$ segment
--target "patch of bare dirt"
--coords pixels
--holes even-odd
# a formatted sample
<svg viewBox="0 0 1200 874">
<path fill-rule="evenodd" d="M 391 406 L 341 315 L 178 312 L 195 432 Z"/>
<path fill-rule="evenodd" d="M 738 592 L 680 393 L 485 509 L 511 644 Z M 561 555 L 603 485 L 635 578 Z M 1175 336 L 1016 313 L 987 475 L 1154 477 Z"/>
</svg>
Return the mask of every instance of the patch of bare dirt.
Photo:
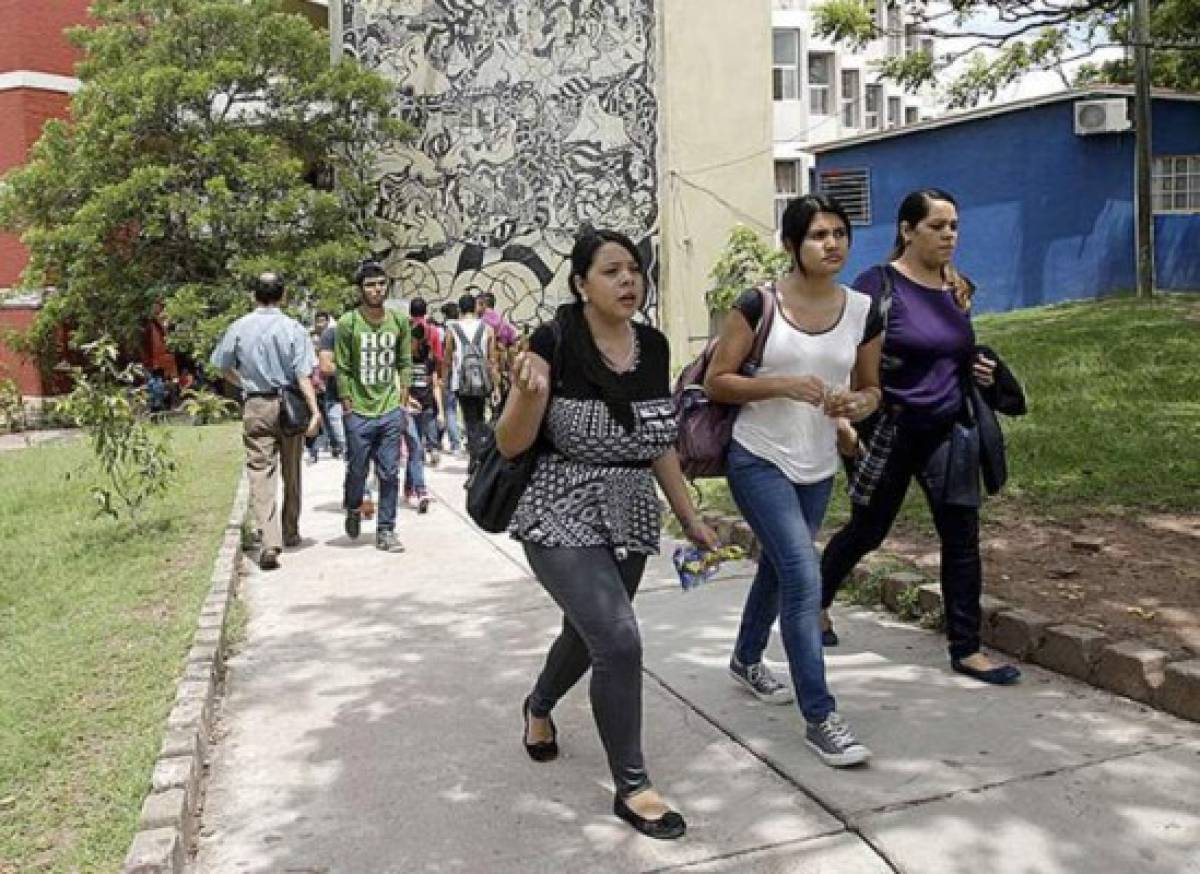
<svg viewBox="0 0 1200 874">
<path fill-rule="evenodd" d="M 1200 656 L 1200 515 L 1150 515 L 1120 519 L 1102 516 L 1085 516 L 1064 525 L 1023 514 L 1013 507 L 996 507 L 990 508 L 982 533 L 985 592 L 1011 604 L 1042 613 L 1057 622 L 1090 626 L 1106 633 L 1111 640 L 1137 639 L 1167 651 L 1177 658 Z M 913 528 L 897 528 L 884 549 L 910 560 L 936 579 L 939 558 L 936 538 Z"/>
</svg>

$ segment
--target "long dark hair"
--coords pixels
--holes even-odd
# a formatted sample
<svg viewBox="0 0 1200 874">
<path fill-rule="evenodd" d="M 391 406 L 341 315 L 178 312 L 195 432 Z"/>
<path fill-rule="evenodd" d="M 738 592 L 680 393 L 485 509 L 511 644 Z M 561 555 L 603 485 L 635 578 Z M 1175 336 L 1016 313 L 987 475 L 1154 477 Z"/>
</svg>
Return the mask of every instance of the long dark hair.
<svg viewBox="0 0 1200 874">
<path fill-rule="evenodd" d="M 957 209 L 958 205 L 954 197 L 946 190 L 935 188 L 926 188 L 911 192 L 902 200 L 898 212 L 896 224 L 896 235 L 893 248 L 887 259 L 890 263 L 902 257 L 907 247 L 902 231 L 902 227 L 905 223 L 913 230 L 922 221 L 928 217 L 933 202 L 938 201 L 948 203 Z M 958 272 L 952 264 L 947 264 L 943 272 L 943 279 L 951 286 L 954 297 L 960 308 L 965 311 L 970 309 L 975 287 L 974 283 L 964 275 Z"/>
<path fill-rule="evenodd" d="M 846 231 L 848 245 L 852 242 L 852 228 L 848 214 L 838 201 L 826 194 L 810 194 L 792 199 L 788 204 L 781 219 L 781 240 L 790 246 L 796 269 L 803 273 L 803 268 L 799 256 L 799 250 L 815 218 L 822 213 L 834 215 L 841 220 Z"/>
<path fill-rule="evenodd" d="M 574 351 L 574 359 L 581 365 L 584 378 L 597 389 L 614 420 L 628 431 L 634 430 L 636 423 L 631 403 L 634 396 L 629 380 L 614 372 L 604 363 L 584 314 L 582 294 L 577 284 L 585 279 L 595 260 L 597 253 L 605 244 L 614 243 L 628 251 L 644 278 L 645 270 L 642 255 L 629 237 L 617 231 L 601 229 L 584 228 L 576 240 L 570 256 L 569 290 L 576 301 L 559 307 L 554 318 L 560 322 L 561 341 Z"/>
</svg>

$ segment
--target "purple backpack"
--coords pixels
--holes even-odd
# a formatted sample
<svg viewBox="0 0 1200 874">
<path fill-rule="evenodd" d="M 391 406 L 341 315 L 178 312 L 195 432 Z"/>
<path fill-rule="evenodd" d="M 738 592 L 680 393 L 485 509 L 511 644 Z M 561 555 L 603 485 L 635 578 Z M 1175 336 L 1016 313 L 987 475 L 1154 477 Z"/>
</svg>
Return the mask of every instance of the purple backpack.
<svg viewBox="0 0 1200 874">
<path fill-rule="evenodd" d="M 712 338 L 698 357 L 688 364 L 679 375 L 672 392 L 672 402 L 678 425 L 676 449 L 684 475 L 690 479 L 719 477 L 725 475 L 727 454 L 739 406 L 710 401 L 704 390 L 703 385 L 718 339 Z M 774 318 L 776 301 L 772 286 L 759 288 L 763 307 L 752 348 L 740 371 L 744 375 L 751 376 L 761 364 L 764 347 Z"/>
</svg>

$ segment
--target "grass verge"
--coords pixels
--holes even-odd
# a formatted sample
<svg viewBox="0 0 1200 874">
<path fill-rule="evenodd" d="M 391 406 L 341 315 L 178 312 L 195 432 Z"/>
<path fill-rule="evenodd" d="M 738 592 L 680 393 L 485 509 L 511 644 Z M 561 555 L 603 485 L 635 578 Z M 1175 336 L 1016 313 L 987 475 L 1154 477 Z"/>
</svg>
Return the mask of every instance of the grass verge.
<svg viewBox="0 0 1200 874">
<path fill-rule="evenodd" d="M 241 460 L 237 425 L 211 427 L 172 429 L 181 475 L 173 490 L 149 509 L 139 527 L 93 517 L 87 488 L 90 451 L 83 441 L 0 454 L 0 565 L 6 569 L 0 582 L 0 700 L 0 871 L 117 871 L 133 834 L 179 673 L 207 590 L 213 561 L 225 525 Z"/>
<path fill-rule="evenodd" d="M 1200 296 L 1164 295 L 1151 302 L 1123 298 L 1039 308 L 979 317 L 976 326 L 980 341 L 994 347 L 1023 383 L 1029 399 L 1030 414 L 1018 419 L 1003 419 L 1007 441 L 1010 479 L 1002 501 L 1051 518 L 1069 517 L 1082 512 L 1120 512 L 1126 510 L 1196 512 L 1200 506 L 1200 453 L 1194 449 L 1195 434 L 1200 433 L 1200 371 L 1194 359 L 1200 346 Z M 699 483 L 705 506 L 737 512 L 723 479 Z M 931 529 L 923 498 L 913 487 L 901 516 L 901 522 Z M 826 521 L 827 532 L 849 517 L 844 483 L 838 482 Z"/>
</svg>

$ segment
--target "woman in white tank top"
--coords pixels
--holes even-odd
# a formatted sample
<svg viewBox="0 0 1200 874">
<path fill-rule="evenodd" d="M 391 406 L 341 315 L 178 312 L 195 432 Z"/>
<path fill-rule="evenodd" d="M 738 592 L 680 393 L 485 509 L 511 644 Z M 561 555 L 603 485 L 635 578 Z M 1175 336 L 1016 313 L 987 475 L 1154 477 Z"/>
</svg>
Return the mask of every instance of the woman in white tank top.
<svg viewBox="0 0 1200 874">
<path fill-rule="evenodd" d="M 725 320 L 704 388 L 714 401 L 741 405 L 727 462 L 729 490 L 763 547 L 758 570 L 747 597 L 729 671 L 762 700 L 785 704 L 794 699 L 788 687 L 774 678 L 761 660 L 777 615 L 799 707 L 807 724 L 806 742 L 827 765 L 843 767 L 864 762 L 870 754 L 841 719 L 826 684 L 820 624 L 821 574 L 814 540 L 824 517 L 838 464 L 837 419 L 862 419 L 878 406 L 881 319 L 874 299 L 839 284 L 836 278 L 848 255 L 852 227 L 842 206 L 825 196 L 807 196 L 791 201 L 782 219 L 782 242 L 793 259 L 793 268 L 772 287 L 745 292 Z M 760 367 L 752 375 L 741 372 L 763 313 L 763 294 L 776 296 Z"/>
</svg>

